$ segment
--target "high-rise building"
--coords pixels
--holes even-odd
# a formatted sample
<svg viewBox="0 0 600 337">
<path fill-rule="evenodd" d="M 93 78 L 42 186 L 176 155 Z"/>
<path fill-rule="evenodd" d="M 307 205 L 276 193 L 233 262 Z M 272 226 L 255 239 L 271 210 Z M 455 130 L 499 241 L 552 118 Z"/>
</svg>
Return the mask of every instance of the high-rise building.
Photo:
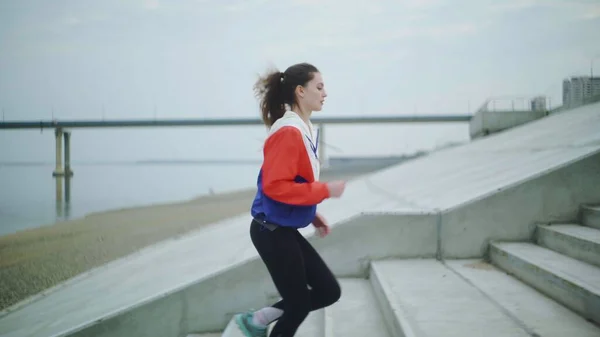
<svg viewBox="0 0 600 337">
<path fill-rule="evenodd" d="M 580 76 L 582 77 L 572 77 L 563 81 L 563 106 L 569 107 L 573 107 L 581 105 L 596 96 L 600 96 L 600 77 Z"/>
</svg>

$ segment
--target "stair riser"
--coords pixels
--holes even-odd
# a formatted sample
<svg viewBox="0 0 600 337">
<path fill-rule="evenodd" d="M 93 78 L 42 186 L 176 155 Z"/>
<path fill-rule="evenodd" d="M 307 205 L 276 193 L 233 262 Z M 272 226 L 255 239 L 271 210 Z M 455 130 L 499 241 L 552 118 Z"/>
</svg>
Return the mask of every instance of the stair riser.
<svg viewBox="0 0 600 337">
<path fill-rule="evenodd" d="M 597 207 L 595 208 L 583 206 L 581 209 L 581 219 L 582 223 L 586 226 L 595 228 L 600 229 L 600 211 Z"/>
<path fill-rule="evenodd" d="M 591 264 L 595 265 L 600 267 L 600 245 L 589 241 L 582 240 L 576 237 L 567 235 L 565 234 L 540 227 L 537 234 L 537 244 L 562 254 L 579 260 Z"/>
<path fill-rule="evenodd" d="M 377 273 L 372 267 L 370 270 L 370 279 L 374 292 L 376 298 L 380 306 L 384 320 L 392 336 L 396 337 L 417 337 L 409 331 L 405 332 L 395 313 L 395 310 L 389 300 L 385 289 L 387 286 L 381 282 L 382 280 L 377 274 Z"/>
<path fill-rule="evenodd" d="M 539 267 L 499 249 L 492 244 L 490 247 L 490 256 L 493 263 L 539 291 L 581 315 L 585 318 L 593 320 L 600 324 L 600 296 L 567 281 Z"/>
</svg>

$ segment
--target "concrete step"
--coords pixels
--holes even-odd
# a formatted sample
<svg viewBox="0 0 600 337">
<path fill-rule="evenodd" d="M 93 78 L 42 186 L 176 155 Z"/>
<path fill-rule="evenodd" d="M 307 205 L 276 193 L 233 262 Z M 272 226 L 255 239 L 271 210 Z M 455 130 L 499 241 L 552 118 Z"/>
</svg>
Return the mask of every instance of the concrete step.
<svg viewBox="0 0 600 337">
<path fill-rule="evenodd" d="M 342 289 L 342 296 L 340 300 L 327 308 L 311 312 L 295 334 L 299 337 L 340 337 L 353 336 L 390 337 L 384 322 L 370 282 L 364 279 L 342 278 L 338 280 Z M 223 333 L 222 337 L 245 337 L 232 319 Z M 268 330 L 272 330 L 273 323 Z"/>
<path fill-rule="evenodd" d="M 582 223 L 586 226 L 595 228 L 600 229 L 600 205 L 581 205 L 581 219 Z"/>
<path fill-rule="evenodd" d="M 347 336 L 391 337 L 385 325 L 380 308 L 371 284 L 368 280 L 362 279 L 345 278 L 339 280 L 342 291 L 342 296 L 338 302 L 329 307 L 325 308 L 325 337 L 349 337 Z"/>
<path fill-rule="evenodd" d="M 494 266 L 482 260 L 453 260 L 445 262 L 448 266 L 467 280 L 503 309 L 506 313 L 519 323 L 532 336 L 557 337 L 571 336 L 586 337 L 600 337 L 600 328 L 584 319 L 569 309 L 546 296 Z"/>
<path fill-rule="evenodd" d="M 383 315 L 389 325 L 392 336 L 418 337 L 433 336 L 439 337 L 452 336 L 522 337 L 531 336 L 519 323 L 510 317 L 497 305 L 487 298 L 484 294 L 464 280 L 452 270 L 436 260 L 422 260 L 398 260 L 376 261 L 371 264 L 371 279 L 377 296 L 383 309 Z"/>
<path fill-rule="evenodd" d="M 600 230 L 594 228 L 582 226 L 575 224 L 554 224 L 552 225 L 542 225 L 538 226 L 538 231 L 536 237 L 537 244 L 573 258 L 595 265 L 600 267 Z"/>
<path fill-rule="evenodd" d="M 490 246 L 490 255 L 493 263 L 531 286 L 581 315 L 585 318 L 593 320 L 600 324 L 600 268 L 594 266 L 530 243 L 507 243 L 493 242 Z"/>
</svg>

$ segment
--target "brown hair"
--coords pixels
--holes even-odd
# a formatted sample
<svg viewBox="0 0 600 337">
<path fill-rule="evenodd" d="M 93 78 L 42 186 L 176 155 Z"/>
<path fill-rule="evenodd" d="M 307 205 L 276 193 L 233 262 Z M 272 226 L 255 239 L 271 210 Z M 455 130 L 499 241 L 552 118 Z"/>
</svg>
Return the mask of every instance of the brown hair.
<svg viewBox="0 0 600 337">
<path fill-rule="evenodd" d="M 283 116 L 286 110 L 285 105 L 293 106 L 297 104 L 297 99 L 295 94 L 295 90 L 298 85 L 305 86 L 309 81 L 313 79 L 315 72 L 319 72 L 315 66 L 307 63 L 301 63 L 290 66 L 283 72 L 276 70 L 268 72 L 265 76 L 259 78 L 254 87 L 255 94 L 259 99 L 259 104 L 264 124 L 269 127 L 273 125 L 277 120 Z"/>
</svg>

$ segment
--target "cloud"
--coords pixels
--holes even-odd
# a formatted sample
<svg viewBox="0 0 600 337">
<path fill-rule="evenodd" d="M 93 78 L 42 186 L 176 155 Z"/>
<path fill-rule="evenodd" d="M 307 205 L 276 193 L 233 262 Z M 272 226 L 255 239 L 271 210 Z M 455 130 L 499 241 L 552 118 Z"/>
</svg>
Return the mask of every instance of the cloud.
<svg viewBox="0 0 600 337">
<path fill-rule="evenodd" d="M 150 10 L 155 10 L 159 8 L 160 6 L 159 0 L 144 0 L 143 8 Z"/>
<path fill-rule="evenodd" d="M 595 6 L 590 6 L 581 17 L 582 19 L 587 20 L 592 20 L 600 18 L 600 5 L 593 5 Z"/>
<path fill-rule="evenodd" d="M 489 5 L 489 10 L 495 14 L 503 14 L 521 11 L 533 8 L 543 8 L 552 9 L 566 13 L 570 13 L 571 18 L 577 19 L 590 20 L 600 18 L 600 6 L 596 1 L 574 0 L 506 0 L 501 3 L 494 2 Z"/>
<path fill-rule="evenodd" d="M 400 3 L 404 6 L 404 7 L 412 9 L 430 9 L 438 7 L 443 4 L 441 0 L 405 0 Z"/>
<path fill-rule="evenodd" d="M 69 17 L 64 20 L 64 24 L 68 26 L 74 26 L 78 25 L 82 23 L 82 20 L 76 17 Z"/>
<path fill-rule="evenodd" d="M 492 12 L 500 14 L 527 9 L 544 4 L 538 0 L 520 0 L 518 1 L 504 1 L 500 3 L 495 3 L 491 4 L 489 8 Z"/>
<path fill-rule="evenodd" d="M 237 1 L 232 4 L 223 6 L 225 10 L 231 12 L 239 12 L 249 10 L 263 5 L 267 3 L 269 0 L 245 0 L 243 1 Z"/>
</svg>

